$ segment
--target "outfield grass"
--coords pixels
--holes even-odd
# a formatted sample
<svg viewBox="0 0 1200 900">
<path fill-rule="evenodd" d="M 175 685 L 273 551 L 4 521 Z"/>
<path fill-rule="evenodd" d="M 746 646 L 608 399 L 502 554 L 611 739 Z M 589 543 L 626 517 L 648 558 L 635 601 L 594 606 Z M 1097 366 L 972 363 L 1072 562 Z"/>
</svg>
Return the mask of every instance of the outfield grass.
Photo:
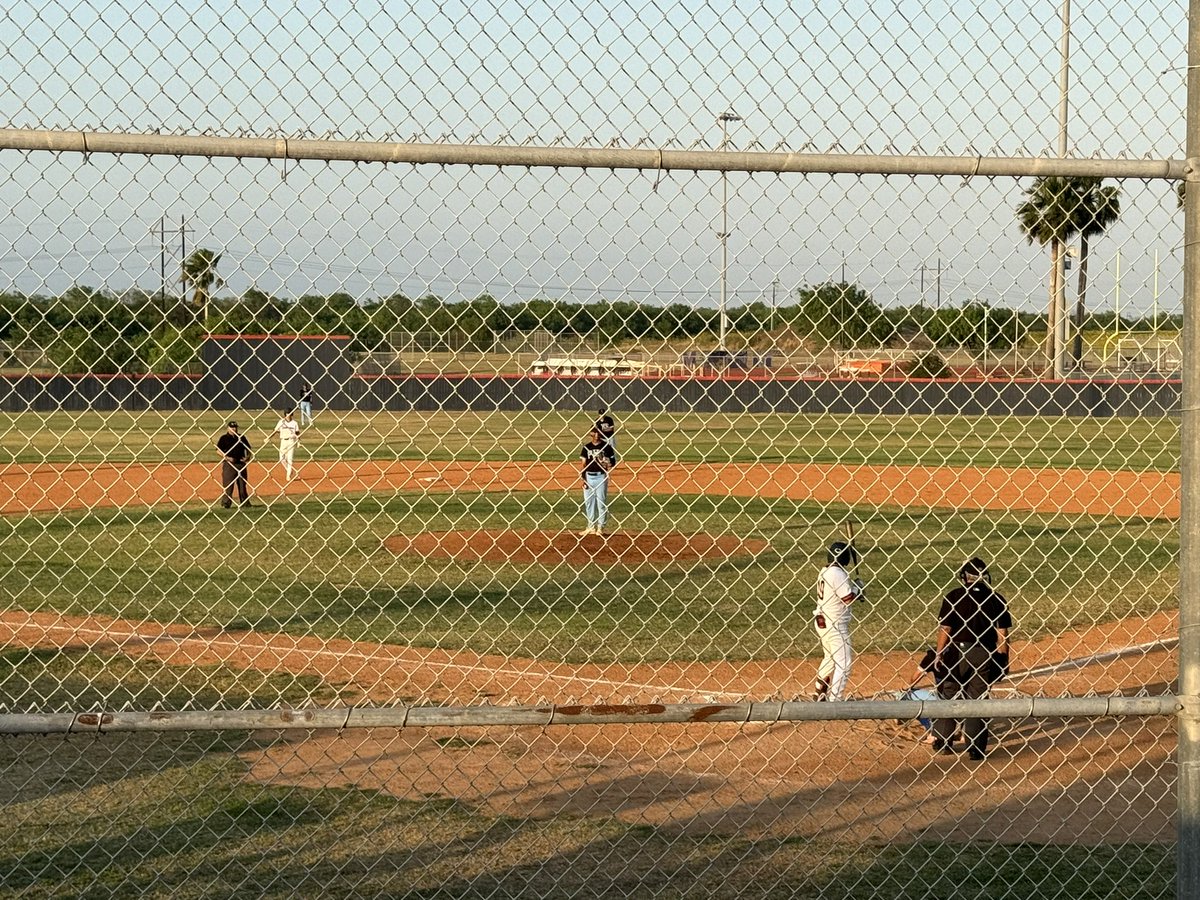
<svg viewBox="0 0 1200 900">
<path fill-rule="evenodd" d="M 777 658 L 817 652 L 810 625 L 812 585 L 829 541 L 838 535 L 849 509 L 779 500 L 621 493 L 613 501 L 617 527 L 630 530 L 730 533 L 769 541 L 771 549 L 752 560 L 675 567 L 666 571 L 558 565 L 517 566 L 397 557 L 381 547 L 389 534 L 447 530 L 573 528 L 580 524 L 579 499 L 573 494 L 534 492 L 320 498 L 241 510 L 108 510 L 0 520 L 0 535 L 10 562 L 5 581 L 23 608 L 364 639 L 574 661 Z M 1178 576 L 1177 524 L 1153 520 L 895 509 L 878 511 L 858 524 L 870 600 L 857 613 L 855 645 L 862 651 L 914 649 L 930 641 L 938 600 L 953 583 L 953 565 L 980 553 L 993 564 L 1000 590 L 1010 597 L 1022 639 L 1159 609 L 1171 601 Z"/>
<path fill-rule="evenodd" d="M 629 461 L 840 463 L 846 464 L 1063 468 L 1177 472 L 1179 464 L 1179 421 L 1175 418 L 1118 418 L 813 415 L 663 413 L 621 415 L 618 436 L 622 456 Z M 323 411 L 305 435 L 298 458 L 404 460 L 573 461 L 593 417 L 581 412 L 465 413 L 343 413 Z M 0 438 L 0 464 L 136 462 L 151 464 L 215 461 L 214 443 L 230 414 L 211 413 L 59 413 L 46 415 L 29 413 L 9 417 Z M 266 447 L 278 417 L 272 412 L 234 414 L 256 447 Z"/>
</svg>

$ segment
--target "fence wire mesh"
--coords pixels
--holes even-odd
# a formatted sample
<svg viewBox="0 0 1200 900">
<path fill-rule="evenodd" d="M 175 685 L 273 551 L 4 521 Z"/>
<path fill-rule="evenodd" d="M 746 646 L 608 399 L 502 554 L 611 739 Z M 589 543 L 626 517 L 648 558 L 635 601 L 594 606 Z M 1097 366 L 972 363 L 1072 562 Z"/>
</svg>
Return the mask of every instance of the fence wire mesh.
<svg viewBox="0 0 1200 900">
<path fill-rule="evenodd" d="M 4 588 L 0 605 L 0 893 L 23 896 L 1164 897 L 1174 892 L 1180 560 L 1184 155 L 1187 7 L 1127 1 L 858 5 L 423 3 L 393 8 L 95 2 L 0 8 L 0 178 L 0 526 Z M 583 150 L 578 165 L 510 164 L 503 153 Z"/>
</svg>

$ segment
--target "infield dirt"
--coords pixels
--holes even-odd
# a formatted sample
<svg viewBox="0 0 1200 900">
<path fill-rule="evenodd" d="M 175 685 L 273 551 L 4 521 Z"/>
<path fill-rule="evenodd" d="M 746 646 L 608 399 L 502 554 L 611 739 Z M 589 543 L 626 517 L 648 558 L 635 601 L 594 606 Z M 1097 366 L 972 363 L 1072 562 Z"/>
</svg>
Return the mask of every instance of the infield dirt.
<svg viewBox="0 0 1200 900">
<path fill-rule="evenodd" d="M 624 463 L 613 473 L 613 489 L 637 492 L 779 498 L 808 501 L 956 509 L 970 508 L 1178 519 L 1179 507 L 1179 473 L 1042 469 L 986 469 L 774 464 L 695 464 Z M 0 509 L 4 514 L 112 507 L 216 503 L 220 493 L 215 465 L 73 464 L 12 465 L 0 466 Z M 578 474 L 573 464 L 515 463 L 340 461 L 304 463 L 298 479 L 284 485 L 275 466 L 251 465 L 251 489 L 261 500 L 318 493 L 418 490 L 433 493 L 456 491 L 578 491 Z"/>
<path fill-rule="evenodd" d="M 1134 718 L 1068 721 L 1044 719 L 997 723 L 995 744 L 983 764 L 930 754 L 915 723 L 849 722 L 687 726 L 643 725 L 528 728 L 392 729 L 285 735 L 265 750 L 244 754 L 252 778 L 277 784 L 378 789 L 409 800 L 446 797 L 501 816 L 605 815 L 631 823 L 707 832 L 779 837 L 820 834 L 855 841 L 900 841 L 928 837 L 1077 844 L 1174 840 L 1174 720 Z M 0 638 L 8 647 L 66 647 L 152 656 L 173 665 L 216 665 L 319 676 L 343 691 L 344 702 L 355 705 L 509 703 L 553 697 L 559 702 L 689 702 L 787 698 L 803 693 L 813 676 L 812 660 L 582 665 L 373 643 L 109 619 L 9 612 L 0 615 Z M 1175 615 L 1160 614 L 1013 645 L 1017 669 L 1004 691 L 1057 696 L 1079 693 L 1164 694 L 1174 689 L 1176 654 L 1164 645 L 1089 663 L 1088 657 L 1155 642 L 1178 631 Z M 914 661 L 908 654 L 861 655 L 852 678 L 855 696 L 877 696 L 905 685 Z M 1052 668 L 1033 678 L 1025 671 Z"/>
</svg>

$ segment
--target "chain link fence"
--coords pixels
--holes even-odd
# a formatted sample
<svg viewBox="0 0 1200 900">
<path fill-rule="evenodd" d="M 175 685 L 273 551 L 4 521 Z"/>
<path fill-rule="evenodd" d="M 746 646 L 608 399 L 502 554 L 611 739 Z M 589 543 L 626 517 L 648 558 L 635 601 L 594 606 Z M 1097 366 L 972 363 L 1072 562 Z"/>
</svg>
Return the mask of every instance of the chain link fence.
<svg viewBox="0 0 1200 900">
<path fill-rule="evenodd" d="M 1189 611 L 1189 326 L 1184 317 L 1186 178 L 1190 28 L 1186 5 L 1141 2 L 881 5 L 412 4 L 400 9 L 22 2 L 0 11 L 0 171 L 7 187 L 0 215 L 0 773 L 0 893 L 17 896 L 794 897 L 1190 897 L 1192 825 Z"/>
</svg>

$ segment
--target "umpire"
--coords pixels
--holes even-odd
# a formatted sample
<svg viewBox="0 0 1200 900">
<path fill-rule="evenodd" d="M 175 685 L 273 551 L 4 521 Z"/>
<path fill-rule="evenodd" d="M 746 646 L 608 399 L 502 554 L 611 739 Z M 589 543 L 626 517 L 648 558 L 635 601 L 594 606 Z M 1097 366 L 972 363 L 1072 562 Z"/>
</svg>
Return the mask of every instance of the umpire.
<svg viewBox="0 0 1200 900">
<path fill-rule="evenodd" d="M 232 506 L 234 488 L 237 489 L 239 506 L 250 506 L 248 482 L 248 464 L 252 457 L 252 449 L 248 438 L 239 432 L 238 422 L 229 420 L 226 433 L 220 436 L 215 446 L 222 456 L 221 479 L 223 491 L 221 506 L 227 509 Z"/>
<path fill-rule="evenodd" d="M 940 700 L 978 699 L 986 695 L 991 685 L 1009 673 L 1009 650 L 1008 635 L 1012 622 L 1006 599 L 992 588 L 990 574 L 984 561 L 976 556 L 963 564 L 958 573 L 962 585 L 951 590 L 941 602 L 934 664 L 934 675 Z M 985 759 L 989 738 L 988 719 L 967 717 L 962 725 L 970 760 L 977 761 Z M 952 755 L 957 722 L 952 719 L 937 719 L 934 724 L 934 751 Z"/>
</svg>

